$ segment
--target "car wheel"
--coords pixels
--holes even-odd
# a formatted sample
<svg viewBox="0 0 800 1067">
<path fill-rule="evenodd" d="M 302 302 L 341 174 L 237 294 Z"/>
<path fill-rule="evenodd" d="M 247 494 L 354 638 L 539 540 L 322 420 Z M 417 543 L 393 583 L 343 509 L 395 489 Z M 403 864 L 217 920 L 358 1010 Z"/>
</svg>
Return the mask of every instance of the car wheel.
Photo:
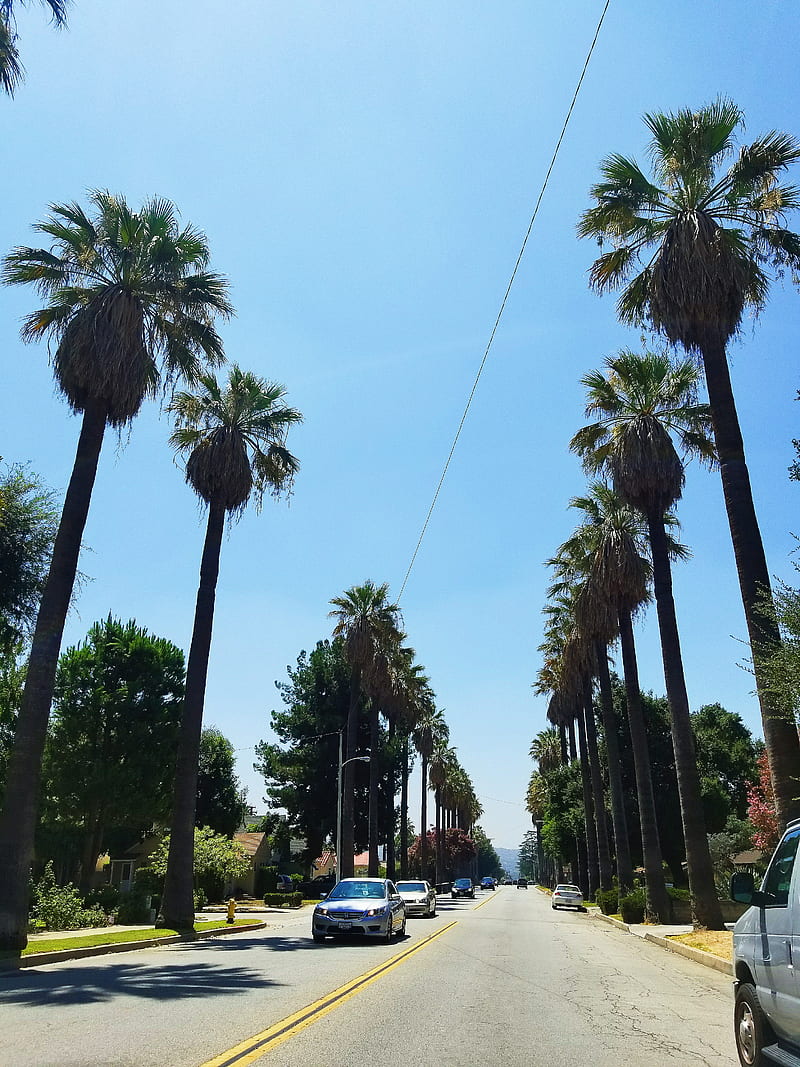
<svg viewBox="0 0 800 1067">
<path fill-rule="evenodd" d="M 325 939 L 324 935 L 313 933 L 312 935 L 314 943 L 322 943 Z"/>
<path fill-rule="evenodd" d="M 402 925 L 399 934 L 399 938 L 404 938 L 406 934 L 406 918 L 404 917 Z"/>
<path fill-rule="evenodd" d="M 432 918 L 436 916 L 436 903 L 434 903 L 431 911 L 430 912 L 430 917 Z"/>
<path fill-rule="evenodd" d="M 734 1025 L 736 1045 L 740 1063 L 745 1067 L 767 1067 L 767 1062 L 763 1055 L 764 1046 L 773 1043 L 773 1035 L 764 1015 L 754 986 L 749 983 L 742 983 L 737 990 L 734 1009 Z"/>
<path fill-rule="evenodd" d="M 390 944 L 392 939 L 393 933 L 393 926 L 392 917 L 390 914 L 387 920 L 387 928 L 385 936 L 385 940 L 387 944 Z"/>
<path fill-rule="evenodd" d="M 557 904 L 553 903 L 552 902 L 551 906 L 553 910 L 558 910 Z"/>
</svg>

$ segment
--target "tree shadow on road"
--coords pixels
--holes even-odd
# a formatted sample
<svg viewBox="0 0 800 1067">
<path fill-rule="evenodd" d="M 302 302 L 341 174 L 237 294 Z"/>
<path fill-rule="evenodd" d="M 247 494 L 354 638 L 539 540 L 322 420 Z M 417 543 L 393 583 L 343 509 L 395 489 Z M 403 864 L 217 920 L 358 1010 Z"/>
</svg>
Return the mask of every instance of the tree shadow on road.
<svg viewBox="0 0 800 1067">
<path fill-rule="evenodd" d="M 257 988 L 267 989 L 281 984 L 264 977 L 262 972 L 243 967 L 224 967 L 208 964 L 156 964 L 126 963 L 121 961 L 104 965 L 61 965 L 56 969 L 24 969 L 0 974 L 0 1004 L 61 1005 L 100 1003 L 119 996 L 176 1001 L 229 994 L 233 995 Z"/>
</svg>

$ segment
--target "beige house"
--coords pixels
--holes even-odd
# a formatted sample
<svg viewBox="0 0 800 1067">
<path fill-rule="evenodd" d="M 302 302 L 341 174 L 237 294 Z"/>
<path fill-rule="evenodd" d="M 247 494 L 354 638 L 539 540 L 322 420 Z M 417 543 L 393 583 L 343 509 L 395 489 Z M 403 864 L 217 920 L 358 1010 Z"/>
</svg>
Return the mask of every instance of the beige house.
<svg viewBox="0 0 800 1067">
<path fill-rule="evenodd" d="M 250 862 L 250 867 L 247 875 L 232 882 L 227 883 L 225 889 L 225 897 L 233 895 L 238 897 L 244 895 L 255 897 L 257 873 L 260 868 L 274 865 L 271 846 L 268 836 L 261 832 L 236 832 L 232 839 L 242 847 Z"/>
</svg>

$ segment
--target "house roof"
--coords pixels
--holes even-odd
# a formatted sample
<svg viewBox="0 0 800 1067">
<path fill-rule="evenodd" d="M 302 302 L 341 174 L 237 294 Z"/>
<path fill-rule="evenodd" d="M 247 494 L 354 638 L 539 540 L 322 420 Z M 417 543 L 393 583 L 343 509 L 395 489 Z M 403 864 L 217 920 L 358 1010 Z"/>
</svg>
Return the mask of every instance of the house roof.
<svg viewBox="0 0 800 1067">
<path fill-rule="evenodd" d="M 738 854 L 732 858 L 732 863 L 737 866 L 740 865 L 751 865 L 756 864 L 763 859 L 764 853 L 759 850 L 747 850 Z"/>
<path fill-rule="evenodd" d="M 234 840 L 242 846 L 246 854 L 250 856 L 254 856 L 258 850 L 266 834 L 262 832 L 238 832 L 234 834 Z"/>
<path fill-rule="evenodd" d="M 335 861 L 335 851 L 328 849 L 330 850 L 324 850 L 320 856 L 316 858 L 313 864 L 314 868 L 318 869 L 326 867 Z"/>
</svg>

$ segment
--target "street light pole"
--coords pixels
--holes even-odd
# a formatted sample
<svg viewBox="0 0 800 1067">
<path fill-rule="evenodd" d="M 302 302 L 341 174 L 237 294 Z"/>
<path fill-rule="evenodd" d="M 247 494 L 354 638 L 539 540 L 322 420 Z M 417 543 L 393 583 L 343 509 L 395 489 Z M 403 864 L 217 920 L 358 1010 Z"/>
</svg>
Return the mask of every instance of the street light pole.
<svg viewBox="0 0 800 1067">
<path fill-rule="evenodd" d="M 360 755 L 354 756 L 347 760 L 343 761 L 343 729 L 339 733 L 339 753 L 337 783 L 337 821 L 336 844 L 336 883 L 341 879 L 341 847 L 342 825 L 342 773 L 344 766 L 355 761 L 370 762 L 370 755 Z"/>
</svg>

